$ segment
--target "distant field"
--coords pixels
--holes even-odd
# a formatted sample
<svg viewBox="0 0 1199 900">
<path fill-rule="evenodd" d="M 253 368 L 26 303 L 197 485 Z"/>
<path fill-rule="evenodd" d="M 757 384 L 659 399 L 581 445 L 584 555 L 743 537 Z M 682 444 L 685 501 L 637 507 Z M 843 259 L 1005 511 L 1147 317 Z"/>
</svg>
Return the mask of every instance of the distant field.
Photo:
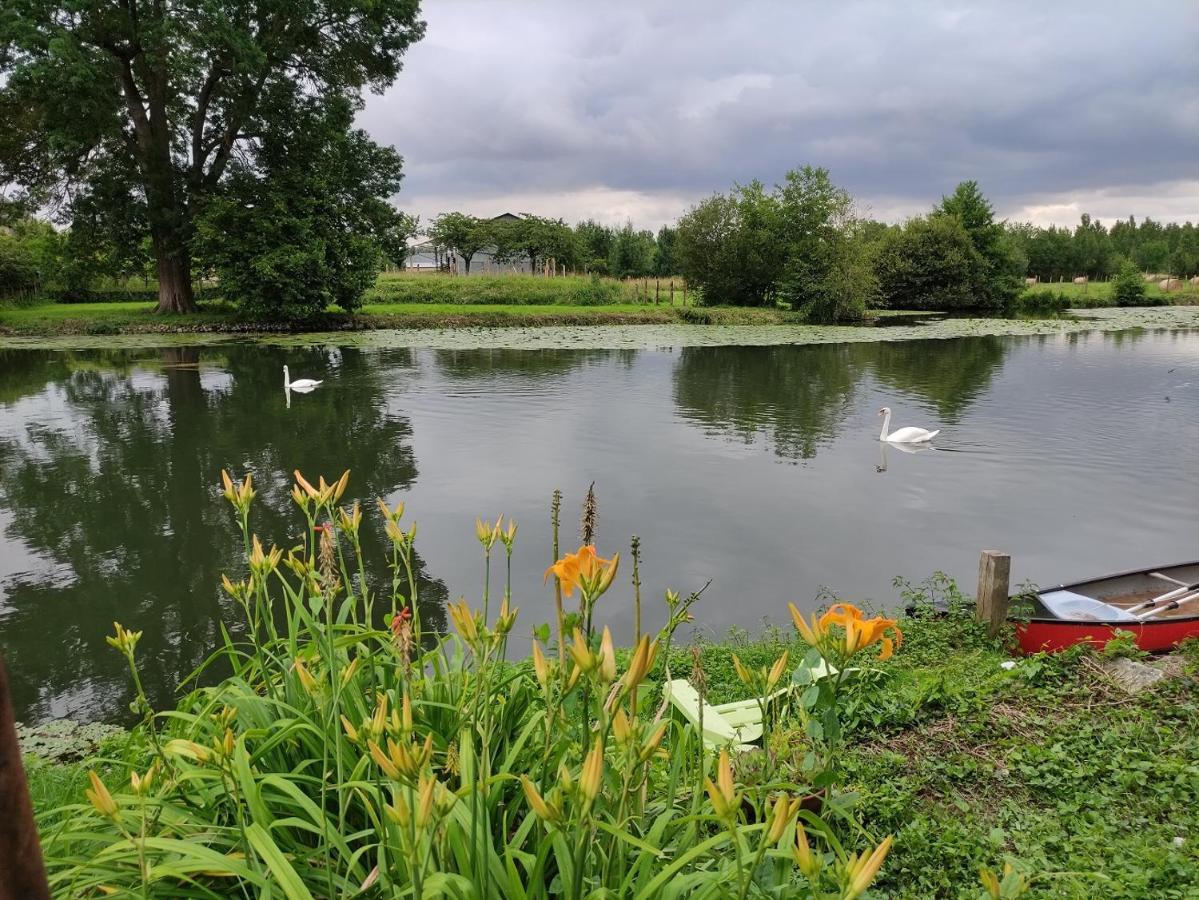
<svg viewBox="0 0 1199 900">
<path fill-rule="evenodd" d="M 485 275 L 457 276 L 405 273 L 384 273 L 367 293 L 367 304 L 382 303 L 528 305 L 558 305 L 589 306 L 621 304 L 673 305 L 682 305 L 684 300 L 682 278 L 621 280 L 578 275 L 546 278 L 516 275 Z M 693 294 L 686 299 L 695 300 Z"/>
<path fill-rule="evenodd" d="M 1048 289 L 1071 298 L 1107 298 L 1111 296 L 1112 282 L 1095 282 L 1079 285 L 1068 282 L 1042 282 L 1030 287 L 1030 290 Z M 1199 303 L 1199 287 L 1184 281 L 1182 289 L 1166 293 L 1159 288 L 1156 282 L 1145 282 L 1146 297 L 1151 298 L 1167 297 L 1171 303 L 1183 303 L 1190 304 Z"/>
</svg>

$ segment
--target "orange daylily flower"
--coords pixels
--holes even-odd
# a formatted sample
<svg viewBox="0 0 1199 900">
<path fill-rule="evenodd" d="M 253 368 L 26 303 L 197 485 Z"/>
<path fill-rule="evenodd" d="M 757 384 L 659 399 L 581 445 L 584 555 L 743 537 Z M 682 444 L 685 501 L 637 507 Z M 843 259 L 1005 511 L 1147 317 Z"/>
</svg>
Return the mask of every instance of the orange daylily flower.
<svg viewBox="0 0 1199 900">
<path fill-rule="evenodd" d="M 819 619 L 818 626 L 822 631 L 833 625 L 839 625 L 844 631 L 844 655 L 848 657 L 863 649 L 876 643 L 880 644 L 880 660 L 891 658 L 895 646 L 902 643 L 903 636 L 895 620 L 879 616 L 869 619 L 864 619 L 861 610 L 851 604 L 837 602 Z"/>
<path fill-rule="evenodd" d="M 605 591 L 614 577 L 619 560 L 619 553 L 610 559 L 599 558 L 594 545 L 584 545 L 574 554 L 568 554 L 547 569 L 545 573 L 545 581 L 554 573 L 561 584 L 564 596 L 571 597 L 576 587 L 582 587 L 586 594 L 597 596 Z"/>
</svg>

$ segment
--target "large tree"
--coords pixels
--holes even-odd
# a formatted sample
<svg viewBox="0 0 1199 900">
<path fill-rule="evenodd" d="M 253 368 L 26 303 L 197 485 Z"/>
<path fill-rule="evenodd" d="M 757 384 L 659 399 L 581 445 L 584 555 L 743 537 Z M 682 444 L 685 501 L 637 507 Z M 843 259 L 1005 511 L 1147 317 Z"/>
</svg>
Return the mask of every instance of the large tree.
<svg viewBox="0 0 1199 900">
<path fill-rule="evenodd" d="M 59 201 L 67 213 L 83 198 L 117 198 L 144 205 L 157 270 L 160 312 L 193 310 L 191 241 L 196 217 L 208 199 L 219 194 L 234 159 L 252 166 L 263 134 L 293 118 L 299 104 L 342 99 L 358 106 L 362 89 L 382 90 L 396 78 L 405 49 L 424 34 L 417 0 L 7 0 L 0 18 L 0 116 L 7 133 L 0 140 L 0 182 L 20 184 L 36 202 Z M 120 212 L 111 201 L 105 209 Z"/>
</svg>

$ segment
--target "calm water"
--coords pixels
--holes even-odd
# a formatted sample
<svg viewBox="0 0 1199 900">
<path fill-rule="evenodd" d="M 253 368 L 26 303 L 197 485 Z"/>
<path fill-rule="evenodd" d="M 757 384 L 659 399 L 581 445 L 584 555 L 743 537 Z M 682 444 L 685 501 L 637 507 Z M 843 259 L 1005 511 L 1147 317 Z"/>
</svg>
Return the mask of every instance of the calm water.
<svg viewBox="0 0 1199 900">
<path fill-rule="evenodd" d="M 662 589 L 693 590 L 712 580 L 697 610 L 697 627 L 712 635 L 783 618 L 787 600 L 810 606 L 823 585 L 848 598 L 894 603 L 893 576 L 918 580 L 941 568 L 971 587 L 981 548 L 1004 549 L 1014 555 L 1014 579 L 1049 583 L 1126 567 L 1199 557 L 1199 332 L 1161 331 L 811 346 L 697 347 L 660 351 L 288 350 L 247 345 L 104 352 L 0 351 L 0 651 L 8 658 L 19 713 L 26 717 L 119 718 L 130 698 L 120 658 L 103 643 L 114 619 L 143 631 L 143 674 L 157 702 L 216 645 L 222 619 L 236 630 L 237 615 L 217 589 L 222 571 L 238 574 L 239 540 L 217 488 L 221 468 L 253 473 L 261 491 L 254 521 L 260 535 L 288 547 L 299 537 L 287 492 L 293 467 L 313 476 L 352 469 L 351 494 L 405 501 L 421 528 L 417 543 L 429 616 L 437 617 L 447 596 L 477 597 L 483 569 L 472 527 L 476 515 L 510 514 L 521 524 L 514 567 L 523 630 L 550 618 L 552 600 L 540 577 L 549 561 L 548 497 L 563 488 L 570 531 L 589 481 L 598 484 L 601 552 L 626 551 L 633 532 L 644 542 L 647 618 L 657 623 Z M 911 424 L 943 429 L 934 449 L 911 454 L 879 446 L 876 409 L 894 407 L 893 427 Z M 623 637 L 631 630 L 631 598 L 625 586 L 605 597 L 598 615 Z M 315 393 L 285 399 L 280 370 L 286 361 L 295 375 L 327 379 Z M 372 528 L 371 553 L 382 559 L 382 536 Z"/>
</svg>

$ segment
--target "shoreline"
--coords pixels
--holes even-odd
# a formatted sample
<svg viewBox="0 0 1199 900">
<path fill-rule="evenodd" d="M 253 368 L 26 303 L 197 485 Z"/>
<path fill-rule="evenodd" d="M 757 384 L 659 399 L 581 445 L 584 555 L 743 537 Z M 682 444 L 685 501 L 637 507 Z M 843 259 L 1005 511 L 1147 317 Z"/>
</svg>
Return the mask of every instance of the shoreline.
<svg viewBox="0 0 1199 900">
<path fill-rule="evenodd" d="M 227 323 L 195 323 L 185 327 L 159 328 L 106 332 L 46 332 L 15 330 L 0 323 L 0 350 L 23 349 L 63 350 L 108 349 L 139 349 L 163 346 L 210 346 L 249 342 L 278 347 L 349 346 L 373 349 L 649 349 L 696 346 L 768 346 L 982 337 L 1053 336 L 1144 330 L 1199 329 L 1199 305 L 1079 310 L 1068 317 L 1036 319 L 952 318 L 931 314 L 887 313 L 873 325 L 812 325 L 781 321 L 788 314 L 757 310 L 703 310 L 715 321 L 699 323 L 655 319 L 663 310 L 642 317 L 624 312 L 572 311 L 537 319 L 508 314 L 465 313 L 452 317 L 375 317 L 375 326 L 318 331 L 271 331 L 243 325 L 232 331 Z M 902 324 L 905 318 L 916 320 L 914 324 Z"/>
</svg>

